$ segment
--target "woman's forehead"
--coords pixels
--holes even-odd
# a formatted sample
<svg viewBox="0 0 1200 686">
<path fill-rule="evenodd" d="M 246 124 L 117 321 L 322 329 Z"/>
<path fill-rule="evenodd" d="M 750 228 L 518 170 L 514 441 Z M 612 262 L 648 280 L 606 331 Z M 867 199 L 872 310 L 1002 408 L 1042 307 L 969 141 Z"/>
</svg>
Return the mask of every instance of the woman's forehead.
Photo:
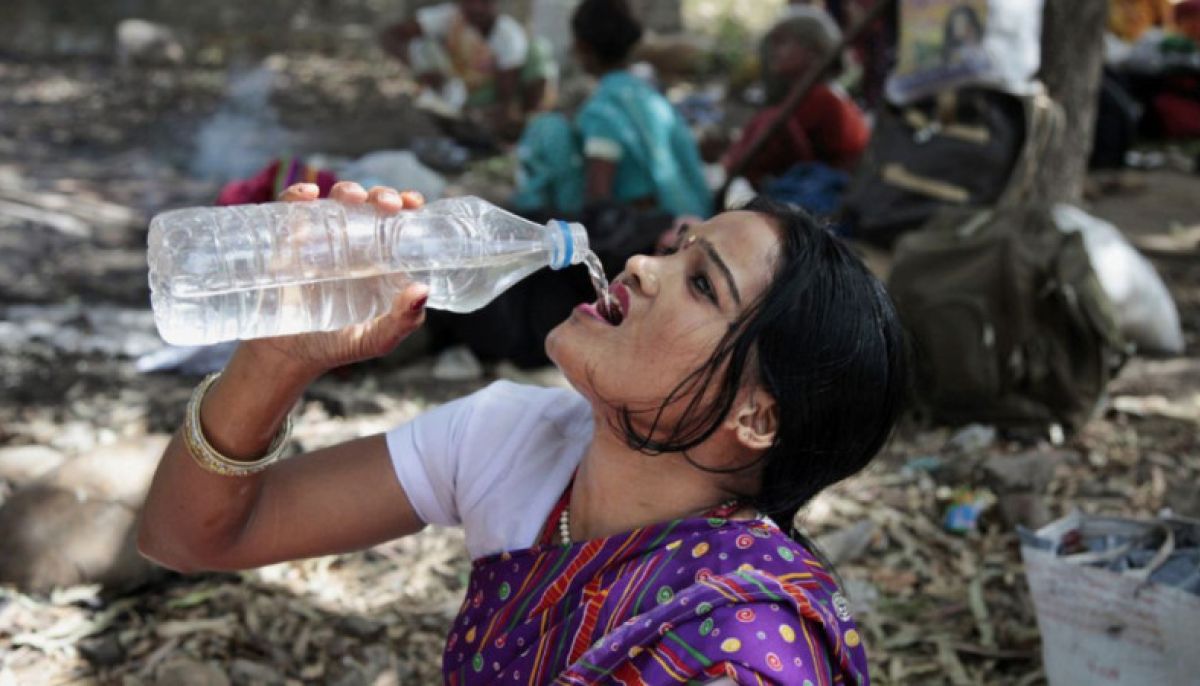
<svg viewBox="0 0 1200 686">
<path fill-rule="evenodd" d="M 756 212 L 741 210 L 734 210 L 721 213 L 710 219 L 691 228 L 689 232 L 701 234 L 716 245 L 740 246 L 760 250 L 777 247 L 780 239 L 779 230 L 774 220 L 766 215 Z"/>
<path fill-rule="evenodd" d="M 764 266 L 774 265 L 779 253 L 781 234 L 775 220 L 761 213 L 740 210 L 725 212 L 691 228 L 687 234 L 704 237 L 735 271 L 747 271 L 751 274 L 769 275 L 772 269 L 763 270 Z"/>
</svg>

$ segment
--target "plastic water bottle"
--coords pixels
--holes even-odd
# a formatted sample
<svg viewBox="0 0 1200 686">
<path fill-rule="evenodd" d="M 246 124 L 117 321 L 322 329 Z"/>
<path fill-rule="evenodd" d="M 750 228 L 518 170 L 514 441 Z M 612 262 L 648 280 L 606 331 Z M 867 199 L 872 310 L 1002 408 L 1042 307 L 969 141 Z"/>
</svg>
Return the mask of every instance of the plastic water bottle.
<svg viewBox="0 0 1200 686">
<path fill-rule="evenodd" d="M 524 277 L 544 266 L 559 269 L 585 261 L 590 254 L 585 227 L 556 220 L 540 226 L 472 196 L 439 200 L 420 209 L 383 217 L 367 204 L 350 205 L 331 200 L 181 209 L 160 214 L 151 221 L 148 242 L 149 281 L 156 324 L 162 337 L 171 344 L 186 345 L 337 329 L 387 313 L 396 294 L 411 280 L 429 285 L 428 306 L 458 312 L 477 310 Z"/>
</svg>

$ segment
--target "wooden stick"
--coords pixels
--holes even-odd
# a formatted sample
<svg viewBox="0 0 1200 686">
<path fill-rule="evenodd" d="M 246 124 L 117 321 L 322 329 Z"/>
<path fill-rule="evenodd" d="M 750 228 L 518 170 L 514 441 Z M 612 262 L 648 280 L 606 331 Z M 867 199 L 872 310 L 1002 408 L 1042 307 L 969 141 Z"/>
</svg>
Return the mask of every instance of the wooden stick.
<svg viewBox="0 0 1200 686">
<path fill-rule="evenodd" d="M 0 201 L 5 202 L 8 209 L 12 210 L 14 205 L 25 205 L 32 211 L 42 211 L 48 213 L 72 217 L 89 225 L 120 226 L 133 226 L 143 224 L 144 220 L 136 210 L 113 202 L 47 191 L 33 191 L 0 184 Z"/>
<path fill-rule="evenodd" d="M 44 209 L 30 205 L 10 201 L 0 196 L 0 216 L 15 218 L 24 221 L 45 225 L 63 234 L 77 238 L 91 238 L 92 230 L 89 224 L 73 215 L 64 212 Z"/>
</svg>

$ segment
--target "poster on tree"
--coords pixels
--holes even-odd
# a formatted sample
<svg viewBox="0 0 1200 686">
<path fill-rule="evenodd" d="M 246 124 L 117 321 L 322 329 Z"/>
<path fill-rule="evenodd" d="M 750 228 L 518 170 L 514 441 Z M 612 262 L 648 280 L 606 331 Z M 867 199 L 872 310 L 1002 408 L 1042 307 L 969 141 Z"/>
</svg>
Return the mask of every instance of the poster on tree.
<svg viewBox="0 0 1200 686">
<path fill-rule="evenodd" d="M 898 60 L 898 72 L 911 73 L 977 61 L 981 58 L 984 29 L 987 21 L 988 0 L 906 0 L 902 5 L 902 18 Z"/>
<path fill-rule="evenodd" d="M 966 85 L 984 85 L 1015 93 L 1028 93 L 1033 86 L 1032 79 L 1040 63 L 1041 0 L 900 0 L 900 24 L 897 67 L 888 81 L 887 93 L 890 100 L 900 105 L 946 90 Z"/>
</svg>

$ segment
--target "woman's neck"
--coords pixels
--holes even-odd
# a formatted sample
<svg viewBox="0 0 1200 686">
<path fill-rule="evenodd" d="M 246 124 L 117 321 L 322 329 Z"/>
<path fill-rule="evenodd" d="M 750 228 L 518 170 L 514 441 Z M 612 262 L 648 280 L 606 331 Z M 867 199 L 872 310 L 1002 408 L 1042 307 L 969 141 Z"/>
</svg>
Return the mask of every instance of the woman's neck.
<svg viewBox="0 0 1200 686">
<path fill-rule="evenodd" d="M 717 475 L 696 468 L 679 453 L 648 455 L 632 449 L 610 431 L 606 423 L 598 420 L 595 436 L 577 471 L 570 499 L 570 538 L 577 541 L 610 536 L 644 526 L 689 516 L 700 516 L 732 496 L 718 486 Z"/>
<path fill-rule="evenodd" d="M 618 73 L 627 70 L 629 66 L 629 61 L 623 61 L 619 63 L 603 65 L 597 63 L 593 63 L 589 71 L 595 79 L 599 80 L 611 74 Z"/>
</svg>

